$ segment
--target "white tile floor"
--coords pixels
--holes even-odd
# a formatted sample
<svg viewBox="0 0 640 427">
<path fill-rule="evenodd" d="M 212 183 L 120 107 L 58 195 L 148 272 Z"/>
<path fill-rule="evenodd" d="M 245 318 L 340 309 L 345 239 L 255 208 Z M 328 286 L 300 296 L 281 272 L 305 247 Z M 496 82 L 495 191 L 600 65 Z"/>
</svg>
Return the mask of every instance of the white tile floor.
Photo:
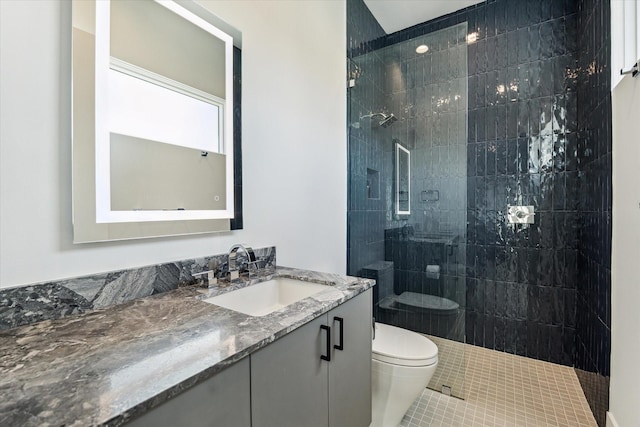
<svg viewBox="0 0 640 427">
<path fill-rule="evenodd" d="M 451 395 L 462 398 L 466 398 L 465 389 L 465 354 L 466 344 L 429 335 L 426 336 L 438 346 L 438 357 L 439 359 L 438 366 L 427 387 L 437 391 L 442 391 L 442 386 L 445 385 L 451 388 Z"/>
<path fill-rule="evenodd" d="M 568 367 L 464 344 L 465 348 L 465 368 L 464 400 L 444 395 L 427 388 L 410 408 L 401 423 L 401 427 L 452 426 L 481 426 L 485 427 L 500 426 L 510 427 L 519 426 L 527 427 L 532 426 L 593 427 L 597 426 L 573 369 Z"/>
</svg>

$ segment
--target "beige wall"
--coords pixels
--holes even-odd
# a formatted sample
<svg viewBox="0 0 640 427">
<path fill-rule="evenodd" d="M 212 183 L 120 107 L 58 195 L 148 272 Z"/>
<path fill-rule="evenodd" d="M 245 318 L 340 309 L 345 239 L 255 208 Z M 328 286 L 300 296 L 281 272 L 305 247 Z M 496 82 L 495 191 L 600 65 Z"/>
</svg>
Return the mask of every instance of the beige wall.
<svg viewBox="0 0 640 427">
<path fill-rule="evenodd" d="M 612 92 L 613 122 L 613 231 L 612 278 L 612 339 L 610 401 L 610 421 L 615 420 L 620 427 L 640 426 L 640 272 L 639 267 L 640 255 L 640 77 L 633 78 L 627 75 Z"/>
<path fill-rule="evenodd" d="M 342 273 L 346 268 L 346 214 L 347 162 L 346 158 L 345 1 L 202 1 L 204 5 L 243 32 L 243 142 L 244 230 L 217 234 L 94 244 L 73 245 L 71 217 L 70 76 L 71 16 L 69 3 L 56 0 L 25 1 L 1 0 L 0 5 L 0 178 L 0 288 L 224 252 L 235 242 L 245 242 L 255 247 L 277 245 L 279 264 Z"/>
</svg>

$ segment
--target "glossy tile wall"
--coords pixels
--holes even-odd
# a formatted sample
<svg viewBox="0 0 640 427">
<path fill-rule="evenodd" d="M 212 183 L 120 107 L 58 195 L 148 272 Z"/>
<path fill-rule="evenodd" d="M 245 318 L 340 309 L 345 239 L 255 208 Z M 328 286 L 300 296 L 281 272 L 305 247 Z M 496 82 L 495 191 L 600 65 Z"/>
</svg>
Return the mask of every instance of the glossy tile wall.
<svg viewBox="0 0 640 427">
<path fill-rule="evenodd" d="M 347 0 L 347 77 L 354 80 L 355 85 L 349 89 L 349 103 L 347 101 L 349 142 L 348 228 L 347 250 L 348 274 L 358 275 L 363 267 L 384 259 L 384 229 L 386 212 L 385 195 L 379 191 L 380 187 L 386 185 L 386 174 L 382 171 L 384 154 L 384 133 L 370 127 L 369 119 L 359 120 L 360 116 L 381 110 L 384 102 L 384 66 L 381 57 L 375 53 L 364 56 L 385 34 L 380 26 L 362 0 Z M 374 184 L 371 179 L 377 175 L 379 180 Z M 377 193 L 372 189 L 375 184 Z"/>
<path fill-rule="evenodd" d="M 462 309 L 462 319 L 437 325 L 418 312 L 412 313 L 387 307 L 387 317 L 378 317 L 383 322 L 460 341 L 464 341 L 465 257 L 467 163 L 466 159 L 467 71 L 466 22 L 458 25 L 408 41 L 383 48 L 371 49 L 381 45 L 380 40 L 348 48 L 354 55 L 349 60 L 350 76 L 355 82 L 349 90 L 350 181 L 349 242 L 349 274 L 362 275 L 371 270 L 377 271 L 376 262 L 383 260 L 392 261 L 394 282 L 374 289 L 374 298 L 377 304 L 376 292 L 383 288 L 398 295 L 406 291 L 421 295 L 442 296 L 458 303 Z M 394 213 L 394 144 L 399 144 L 411 151 L 411 215 L 398 217 Z M 393 113 L 398 120 L 389 127 L 380 127 L 374 119 L 367 117 L 376 112 Z M 422 43 L 429 46 L 428 54 L 417 54 L 414 48 Z M 411 229 L 410 238 L 399 238 L 407 227 Z M 362 3 L 352 2 L 356 16 Z M 425 272 L 427 268 L 439 270 Z"/>
<path fill-rule="evenodd" d="M 612 135 L 611 131 L 610 54 L 610 0 L 579 0 L 578 5 L 578 40 L 579 52 L 578 105 L 580 190 L 579 209 L 579 240 L 577 302 L 577 324 L 575 369 L 593 413 L 599 425 L 604 427 L 609 398 L 610 357 L 611 345 L 611 249 L 612 225 L 611 221 L 612 199 Z"/>
<path fill-rule="evenodd" d="M 468 202 L 467 300 L 466 339 L 469 343 L 567 365 L 574 365 L 597 420 L 602 425 L 607 404 L 610 343 L 611 144 L 611 107 L 609 91 L 609 1 L 583 0 L 489 0 L 480 4 L 361 45 L 359 53 L 373 51 L 468 21 L 469 127 L 467 140 Z M 537 212 L 535 224 L 527 229 L 504 225 L 503 215 L 508 204 L 532 204 Z M 360 1 L 352 0 L 352 10 Z"/>
<path fill-rule="evenodd" d="M 393 215 L 395 202 L 392 197 L 386 200 L 385 260 L 394 262 L 394 293 L 402 296 L 401 310 L 394 301 L 386 310 L 385 322 L 427 334 L 464 342 L 465 274 L 467 211 L 467 65 L 466 22 L 386 47 L 375 52 L 382 56 L 385 64 L 385 109 L 397 115 L 398 121 L 388 128 L 388 141 L 392 143 L 385 164 L 394 165 L 393 146 L 398 143 L 410 151 L 410 215 L 397 217 Z M 445 298 L 450 301 L 434 300 L 444 304 L 456 303 L 460 312 L 434 315 L 426 314 L 417 302 L 432 296 Z M 424 53 L 416 53 L 416 47 L 425 45 L 429 49 Z M 394 194 L 395 188 L 392 184 L 384 190 L 388 194 Z"/>
<path fill-rule="evenodd" d="M 576 138 L 575 49 L 576 17 L 572 2 L 536 2 L 497 1 L 468 11 L 468 19 L 474 22 L 479 41 L 470 45 L 470 69 L 469 136 L 468 143 L 469 181 L 468 280 L 469 306 L 467 322 L 467 342 L 486 347 L 566 365 L 572 365 L 574 352 L 577 251 L 577 193 L 573 190 L 577 185 Z M 506 224 L 505 219 L 507 205 L 533 205 L 536 211 L 535 223 L 529 227 Z"/>
<path fill-rule="evenodd" d="M 486 2 L 388 36 L 383 40 L 386 45 L 404 41 L 467 21 L 468 25 L 468 100 L 467 173 L 467 298 L 466 338 L 469 343 L 567 365 L 573 364 L 576 308 L 578 184 L 576 97 L 576 10 L 574 1 L 524 2 L 498 0 Z M 537 209 L 536 223 L 528 229 L 508 227 L 503 220 L 508 204 L 533 204 Z M 382 44 L 378 41 L 369 45 L 375 47 Z"/>
<path fill-rule="evenodd" d="M 467 155 L 468 164 L 467 297 L 466 339 L 471 344 L 572 366 L 575 348 L 575 313 L 577 265 L 578 188 L 576 79 L 577 57 L 576 37 L 577 19 L 574 1 L 516 1 L 496 0 L 483 3 L 389 36 L 390 40 L 401 40 L 462 22 L 468 21 L 469 117 Z M 534 205 L 537 213 L 534 225 L 528 228 L 509 226 L 504 221 L 507 205 Z"/>
<path fill-rule="evenodd" d="M 378 22 L 373 16 L 370 11 L 362 0 L 347 0 L 347 57 L 352 58 L 381 47 L 384 42 L 386 34 Z"/>
<path fill-rule="evenodd" d="M 465 243 L 466 223 L 467 69 L 466 22 L 440 31 L 382 48 L 384 40 L 378 39 L 349 48 L 349 78 L 354 80 L 349 90 L 350 194 L 348 272 L 353 275 L 376 278 L 379 284 L 374 289 L 374 314 L 378 321 L 415 331 L 464 342 L 465 296 Z M 399 145 L 410 151 L 410 215 L 395 215 L 395 145 Z M 464 365 L 450 360 L 450 384 L 452 395 L 464 397 Z M 393 114 L 397 120 L 388 127 L 379 125 L 380 116 L 370 117 L 375 113 Z M 427 312 L 421 307 L 426 305 L 447 307 L 437 313 Z M 428 53 L 416 53 L 416 45 L 428 45 Z M 357 14 L 363 4 L 350 2 Z M 429 384 L 439 390 L 443 384 Z M 463 354 L 453 360 L 462 362 Z"/>
</svg>

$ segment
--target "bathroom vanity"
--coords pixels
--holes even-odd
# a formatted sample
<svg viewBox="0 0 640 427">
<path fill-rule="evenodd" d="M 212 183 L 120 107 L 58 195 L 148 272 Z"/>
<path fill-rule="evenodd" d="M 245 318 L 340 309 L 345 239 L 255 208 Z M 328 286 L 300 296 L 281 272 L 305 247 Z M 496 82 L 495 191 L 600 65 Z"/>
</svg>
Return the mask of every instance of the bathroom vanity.
<svg viewBox="0 0 640 427">
<path fill-rule="evenodd" d="M 371 421 L 371 289 L 322 315 L 276 342 L 251 355 L 251 410 L 254 427 L 287 426 L 368 426 Z"/>
<path fill-rule="evenodd" d="M 81 315 L 37 323 L 0 332 L 0 425 L 162 425 L 287 426 L 369 426 L 371 413 L 371 280 L 278 267 L 275 273 L 228 287 L 209 290 L 187 287 Z M 293 279 L 322 284 L 326 289 L 262 316 L 252 316 L 204 301 L 225 293 L 232 293 L 260 282 L 283 276 Z"/>
</svg>

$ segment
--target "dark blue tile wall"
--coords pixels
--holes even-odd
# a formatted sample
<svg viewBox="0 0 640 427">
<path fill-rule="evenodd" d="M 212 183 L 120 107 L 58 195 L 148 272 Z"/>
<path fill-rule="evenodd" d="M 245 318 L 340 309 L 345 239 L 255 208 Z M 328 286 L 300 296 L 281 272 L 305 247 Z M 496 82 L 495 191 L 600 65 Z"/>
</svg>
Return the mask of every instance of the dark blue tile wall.
<svg viewBox="0 0 640 427">
<path fill-rule="evenodd" d="M 607 407 L 610 345 L 611 233 L 611 106 L 609 81 L 610 69 L 610 0 L 490 0 L 383 38 L 377 36 L 357 45 L 359 54 L 404 41 L 467 21 L 470 34 L 475 32 L 476 41 L 468 45 L 468 80 L 467 209 L 467 294 L 466 339 L 468 343 L 574 366 L 599 425 L 603 425 Z M 503 220 L 506 204 L 533 204 L 537 211 L 535 225 L 527 229 L 507 226 Z M 365 7 L 361 0 L 348 0 L 348 12 Z M 365 141 L 360 152 L 368 152 Z"/>
<path fill-rule="evenodd" d="M 349 89 L 348 115 L 349 119 L 349 149 L 348 223 L 347 258 L 349 275 L 360 275 L 363 267 L 384 259 L 384 234 L 386 210 L 384 192 L 367 191 L 367 185 L 374 185 L 370 178 L 377 173 L 379 178 L 377 185 L 384 186 L 385 176 L 381 171 L 385 152 L 379 133 L 371 131 L 370 127 L 357 128 L 351 125 L 359 122 L 359 115 L 381 110 L 384 96 L 383 67 L 382 61 L 374 55 L 368 59 L 372 62 L 364 63 L 355 58 L 365 51 L 369 51 L 373 42 L 384 37 L 384 32 L 362 0 L 348 0 L 347 5 L 347 73 L 349 78 L 358 81 L 356 85 Z"/>
<path fill-rule="evenodd" d="M 612 168 L 611 104 L 610 87 L 610 0 L 579 0 L 578 5 L 578 35 L 579 57 L 578 102 L 577 117 L 579 128 L 577 143 L 579 171 L 579 236 L 577 304 L 575 369 L 590 406 L 599 425 L 604 427 L 608 404 L 611 338 L 611 230 L 612 190 L 611 184 Z"/>
<path fill-rule="evenodd" d="M 386 34 L 380 25 L 362 0 L 347 0 L 347 57 L 352 58 L 376 49 L 380 47 L 384 42 Z"/>
<path fill-rule="evenodd" d="M 378 129 L 377 133 L 391 142 L 400 144 L 410 150 L 410 215 L 387 215 L 385 235 L 385 260 L 394 262 L 394 293 L 401 296 L 402 304 L 398 298 L 379 302 L 386 307 L 392 307 L 381 311 L 380 321 L 431 335 L 464 342 L 465 290 L 466 219 L 467 147 L 466 119 L 467 115 L 467 27 L 465 23 L 396 44 L 363 56 L 379 55 L 385 63 L 385 107 L 399 119 L 385 133 Z M 423 295 L 446 298 L 445 304 L 456 303 L 458 309 L 445 314 L 431 315 L 415 305 Z M 385 194 L 394 195 L 393 180 L 387 180 Z M 421 45 L 428 45 L 428 53 L 420 54 L 414 50 Z M 388 173 L 393 173 L 393 155 L 387 159 Z M 394 202 L 389 199 L 386 208 L 389 213 L 394 209 Z"/>
<path fill-rule="evenodd" d="M 577 19 L 575 3 L 571 1 L 533 2 L 515 2 L 511 0 L 497 0 L 486 2 L 388 36 L 381 42 L 369 43 L 363 50 L 404 41 L 467 21 L 469 36 L 476 39 L 468 43 L 467 229 L 467 284 L 467 302 L 466 342 L 486 347 L 572 366 L 575 352 L 578 242 L 578 193 L 573 186 L 578 182 L 576 96 L 577 45 L 576 41 Z M 536 223 L 529 228 L 506 226 L 504 218 L 508 204 L 533 204 L 537 209 Z"/>
<path fill-rule="evenodd" d="M 561 0 L 548 2 L 530 1 L 496 0 L 483 3 L 389 36 L 389 40 L 398 41 L 467 21 L 469 37 L 468 56 L 467 221 L 467 304 L 466 339 L 467 343 L 572 366 L 575 352 L 578 251 L 578 192 L 574 189 L 579 179 L 577 168 L 577 102 L 576 89 L 577 49 L 576 44 L 577 18 L 575 2 Z M 536 213 L 535 224 L 528 228 L 507 225 L 504 221 L 507 205 L 535 205 Z"/>
</svg>

